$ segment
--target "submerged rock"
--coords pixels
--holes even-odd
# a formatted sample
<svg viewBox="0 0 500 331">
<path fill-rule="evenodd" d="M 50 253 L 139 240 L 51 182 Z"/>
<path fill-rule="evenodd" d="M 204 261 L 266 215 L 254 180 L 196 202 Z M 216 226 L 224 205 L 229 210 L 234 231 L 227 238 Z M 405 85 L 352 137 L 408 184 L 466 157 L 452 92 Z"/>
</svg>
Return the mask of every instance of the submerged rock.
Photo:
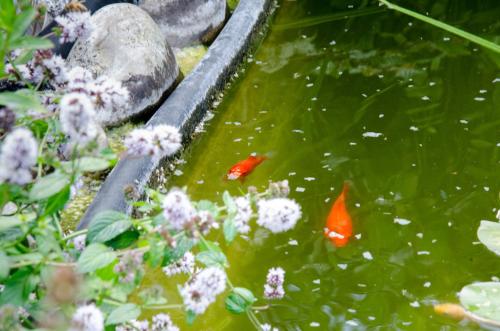
<svg viewBox="0 0 500 331">
<path fill-rule="evenodd" d="M 197 46 L 187 47 L 179 49 L 179 48 L 174 49 L 175 57 L 180 69 L 184 76 L 190 73 L 196 66 L 200 62 L 207 52 L 207 47 L 203 45 L 199 45 Z"/>
<path fill-rule="evenodd" d="M 145 11 L 136 6 L 129 4 L 112 4 L 102 8 L 90 17 L 93 28 L 90 37 L 84 40 L 80 39 L 76 42 L 68 57 L 68 62 L 71 67 L 81 66 L 89 70 L 96 76 L 105 75 L 121 82 L 129 90 L 131 98 L 129 107 L 125 109 L 116 109 L 106 112 L 98 112 L 99 119 L 103 125 L 114 125 L 122 122 L 147 110 L 152 106 L 160 102 L 163 98 L 174 86 L 180 73 L 173 53 L 170 47 L 163 37 L 158 26 Z"/>
<path fill-rule="evenodd" d="M 164 36 L 172 47 L 182 47 L 211 42 L 222 28 L 226 18 L 227 9 L 226 4 L 226 0 L 139 0 L 139 6 L 148 12 L 160 27 Z"/>
</svg>

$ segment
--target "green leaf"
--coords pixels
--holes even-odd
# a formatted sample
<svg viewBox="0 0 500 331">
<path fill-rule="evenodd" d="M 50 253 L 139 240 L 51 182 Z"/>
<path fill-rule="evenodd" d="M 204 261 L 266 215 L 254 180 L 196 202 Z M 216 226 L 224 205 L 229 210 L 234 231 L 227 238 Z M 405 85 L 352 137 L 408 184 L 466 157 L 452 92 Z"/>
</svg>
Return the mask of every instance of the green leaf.
<svg viewBox="0 0 500 331">
<path fill-rule="evenodd" d="M 223 230 L 225 239 L 227 243 L 231 243 L 234 239 L 236 236 L 238 232 L 233 217 L 229 217 L 225 219 L 223 226 Z"/>
<path fill-rule="evenodd" d="M 65 188 L 55 195 L 49 198 L 43 215 L 45 216 L 50 215 L 52 215 L 63 209 L 70 198 L 70 185 L 67 185 Z"/>
<path fill-rule="evenodd" d="M 200 251 L 208 251 L 221 252 L 222 254 L 222 250 L 216 243 L 203 239 L 198 244 Z"/>
<path fill-rule="evenodd" d="M 218 208 L 216 204 L 208 200 L 199 200 L 196 205 L 198 210 L 200 211 L 204 210 L 210 212 L 213 217 L 216 219 L 219 213 Z"/>
<path fill-rule="evenodd" d="M 233 291 L 234 293 L 242 297 L 249 305 L 253 304 L 257 300 L 252 292 L 248 289 L 240 287 L 237 287 L 233 289 Z"/>
<path fill-rule="evenodd" d="M 233 214 L 237 212 L 237 208 L 236 204 L 234 200 L 231 196 L 228 191 L 224 191 L 223 196 L 222 195 L 224 203 L 227 209 L 228 214 Z"/>
<path fill-rule="evenodd" d="M 1 251 L 0 252 L 0 281 L 2 281 L 6 278 L 8 277 L 10 270 L 10 261 L 8 257 L 5 252 Z"/>
<path fill-rule="evenodd" d="M 17 216 L 19 215 L 15 215 L 13 216 L 0 216 L 0 232 L 4 231 L 10 228 L 23 224 L 23 221 Z"/>
<path fill-rule="evenodd" d="M 0 93 L 0 105 L 4 105 L 19 111 L 25 111 L 31 109 L 36 110 L 40 112 L 44 112 L 45 108 L 41 104 L 39 99 L 35 93 L 29 90 L 24 89 L 13 92 L 4 92 Z"/>
<path fill-rule="evenodd" d="M 196 317 L 196 315 L 193 311 L 189 310 L 188 310 L 186 314 L 186 321 L 188 325 L 192 325 L 193 324 Z"/>
<path fill-rule="evenodd" d="M 204 251 L 199 253 L 196 255 L 196 260 L 202 263 L 208 267 L 212 266 L 216 266 L 222 268 L 224 268 L 228 266 L 228 262 L 226 257 L 222 252 L 208 251 Z"/>
<path fill-rule="evenodd" d="M 106 320 L 106 325 L 111 325 L 123 323 L 138 318 L 141 312 L 140 308 L 136 305 L 131 303 L 126 304 L 122 305 L 112 311 Z"/>
<path fill-rule="evenodd" d="M 150 266 L 154 268 L 159 266 L 162 262 L 164 258 L 164 254 L 166 245 L 166 243 L 164 240 L 160 240 L 154 237 L 153 237 L 149 239 L 149 246 L 150 248 L 146 256 L 147 261 L 149 262 Z"/>
<path fill-rule="evenodd" d="M 97 270 L 101 268 L 105 267 L 111 263 L 116 259 L 116 254 L 106 246 L 99 243 L 95 243 L 87 246 L 80 256 L 77 262 L 77 268 L 79 272 L 84 273 L 89 273 Z"/>
<path fill-rule="evenodd" d="M 158 285 L 154 285 L 156 286 L 149 287 L 144 289 L 139 292 L 139 296 L 141 299 L 144 305 L 158 305 L 165 304 L 169 301 L 164 297 L 164 288 Z"/>
<path fill-rule="evenodd" d="M 105 242 L 110 240 L 125 232 L 132 226 L 132 222 L 127 215 L 114 211 L 105 211 L 96 215 L 89 225 L 89 229 L 87 235 L 87 242 L 91 243 L 98 242 Z"/>
<path fill-rule="evenodd" d="M 34 289 L 40 278 L 33 274 L 33 268 L 22 268 L 17 271 L 6 280 L 4 289 L 0 295 L 0 306 L 3 305 L 9 304 L 17 306 L 23 306 L 28 300 L 29 295 Z"/>
<path fill-rule="evenodd" d="M 178 260 L 183 257 L 186 252 L 190 250 L 193 246 L 193 240 L 190 239 L 185 236 L 181 236 L 181 237 L 177 239 L 177 245 L 172 249 L 168 249 L 166 250 L 162 264 L 162 266 L 166 266 Z"/>
<path fill-rule="evenodd" d="M 109 241 L 108 240 L 105 244 L 110 247 L 111 247 L 116 250 L 120 249 L 124 249 L 131 246 L 132 245 L 138 240 L 139 236 L 139 232 L 135 229 L 131 229 L 123 233 Z"/>
<path fill-rule="evenodd" d="M 225 306 L 228 311 L 234 314 L 241 314 L 245 312 L 249 305 L 247 303 L 241 296 L 233 292 L 226 297 L 225 302 Z"/>
<path fill-rule="evenodd" d="M 75 161 L 79 170 L 83 172 L 96 172 L 101 171 L 107 169 L 111 166 L 110 162 L 107 160 L 102 158 L 90 157 L 83 157 Z"/>
<path fill-rule="evenodd" d="M 48 39 L 29 36 L 25 36 L 18 38 L 9 45 L 12 49 L 28 49 L 32 50 L 41 49 L 49 49 L 54 47 L 54 44 Z"/>
<path fill-rule="evenodd" d="M 66 186 L 70 184 L 69 177 L 59 171 L 55 171 L 55 172 L 51 174 L 41 178 L 37 180 L 31 189 L 29 196 L 31 200 L 36 201 L 46 199 L 58 193 L 63 190 Z"/>
<path fill-rule="evenodd" d="M 27 29 L 31 23 L 35 18 L 37 14 L 37 13 L 34 8 L 27 8 L 19 13 L 19 14 L 15 16 L 12 33 L 11 34 L 11 38 L 10 42 L 12 43 L 12 41 L 22 36 Z"/>
<path fill-rule="evenodd" d="M 477 234 L 479 239 L 488 249 L 492 251 L 498 255 L 500 255 L 500 223 L 488 221 L 481 221 L 480 225 L 478 229 Z"/>
<path fill-rule="evenodd" d="M 469 311 L 483 318 L 490 319 L 496 321 L 500 321 L 500 283 L 496 282 L 482 282 L 480 283 L 474 283 L 463 287 L 459 294 L 459 298 L 462 305 Z"/>
</svg>

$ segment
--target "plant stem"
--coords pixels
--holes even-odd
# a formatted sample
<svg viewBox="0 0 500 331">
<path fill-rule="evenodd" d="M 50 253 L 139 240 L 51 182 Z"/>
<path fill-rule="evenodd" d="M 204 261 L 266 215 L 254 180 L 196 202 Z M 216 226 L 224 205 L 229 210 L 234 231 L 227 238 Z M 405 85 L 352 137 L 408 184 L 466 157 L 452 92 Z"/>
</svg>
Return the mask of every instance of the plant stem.
<svg viewBox="0 0 500 331">
<path fill-rule="evenodd" d="M 500 53 L 500 46 L 490 41 L 460 29 L 452 26 L 440 21 L 426 16 L 399 6 L 393 4 L 386 0 L 379 0 L 379 2 L 385 5 L 390 9 L 395 10 L 404 14 L 425 22 L 432 25 L 468 40 L 479 45 L 489 49 L 497 53 Z"/>
<path fill-rule="evenodd" d="M 69 240 L 79 236 L 80 235 L 86 234 L 88 231 L 88 229 L 84 229 L 82 230 L 76 231 L 64 237 L 64 240 Z"/>
</svg>

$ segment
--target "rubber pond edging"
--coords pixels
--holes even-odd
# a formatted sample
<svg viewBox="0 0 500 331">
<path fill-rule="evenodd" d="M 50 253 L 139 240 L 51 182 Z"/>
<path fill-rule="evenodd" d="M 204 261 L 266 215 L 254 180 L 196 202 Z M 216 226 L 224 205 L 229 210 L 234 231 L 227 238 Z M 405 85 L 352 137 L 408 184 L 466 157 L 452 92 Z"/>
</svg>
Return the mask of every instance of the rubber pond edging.
<svg viewBox="0 0 500 331">
<path fill-rule="evenodd" d="M 194 129 L 203 119 L 205 114 L 218 93 L 221 92 L 242 61 L 246 52 L 252 45 L 270 13 L 274 0 L 240 0 L 239 4 L 226 24 L 201 61 L 195 68 L 177 87 L 146 124 L 146 126 L 155 126 L 161 124 L 168 124 L 179 128 L 183 136 L 183 144 L 189 141 Z M 78 224 L 77 230 L 86 228 L 94 217 L 99 213 L 108 210 L 112 210 L 131 214 L 132 206 L 127 202 L 124 190 L 132 185 L 138 193 L 142 194 L 154 171 L 163 160 L 156 160 L 150 157 L 125 157 L 120 160 L 104 181 L 100 189 Z"/>
</svg>

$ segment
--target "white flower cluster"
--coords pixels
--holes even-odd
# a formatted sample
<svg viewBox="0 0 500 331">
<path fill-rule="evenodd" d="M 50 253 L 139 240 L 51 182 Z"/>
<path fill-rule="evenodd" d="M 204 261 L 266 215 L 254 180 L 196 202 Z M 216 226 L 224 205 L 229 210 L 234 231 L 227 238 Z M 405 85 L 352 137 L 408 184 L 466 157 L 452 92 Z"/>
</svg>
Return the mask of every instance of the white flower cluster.
<svg viewBox="0 0 500 331">
<path fill-rule="evenodd" d="M 80 252 L 84 252 L 83 251 L 86 247 L 86 235 L 79 235 L 71 240 L 71 241 L 73 244 L 75 249 Z"/>
<path fill-rule="evenodd" d="M 92 101 L 96 107 L 97 111 L 105 110 L 110 111 L 114 111 L 128 107 L 127 103 L 130 97 L 128 89 L 124 88 L 120 83 L 113 79 L 104 75 L 103 75 L 94 80 L 89 82 L 87 89 Z"/>
<path fill-rule="evenodd" d="M 45 6 L 48 14 L 52 17 L 55 17 L 61 14 L 69 0 L 43 0 L 42 2 Z"/>
<path fill-rule="evenodd" d="M 134 281 L 138 272 L 140 272 L 143 261 L 143 252 L 139 251 L 129 251 L 123 255 L 120 259 L 119 263 L 114 266 L 114 272 L 120 276 L 119 281 L 123 283 L 130 283 Z"/>
<path fill-rule="evenodd" d="M 226 286 L 226 274 L 222 269 L 215 267 L 211 267 L 204 269 L 197 274 L 187 283 L 180 289 L 180 293 L 183 299 L 184 304 L 187 309 L 197 314 L 202 314 L 207 309 L 209 305 L 215 301 L 217 295 L 223 292 Z"/>
<path fill-rule="evenodd" d="M 149 322 L 146 320 L 139 321 L 137 320 L 132 320 L 127 322 L 127 324 L 120 325 L 116 327 L 116 331 L 149 331 Z"/>
<path fill-rule="evenodd" d="M 32 181 L 32 177 L 31 168 L 36 165 L 38 152 L 38 144 L 30 130 L 23 128 L 18 128 L 9 133 L 6 137 L 1 147 L 0 162 L 0 182 L 8 182 L 21 185 L 27 184 Z"/>
<path fill-rule="evenodd" d="M 295 201 L 285 198 L 273 198 L 275 199 L 262 200 L 258 201 L 258 216 L 257 223 L 261 226 L 269 230 L 274 233 L 278 233 L 287 231 L 293 228 L 302 215 L 300 207 Z"/>
<path fill-rule="evenodd" d="M 152 322 L 152 331 L 179 331 L 178 327 L 174 325 L 169 315 L 164 313 L 161 313 L 154 316 Z"/>
<path fill-rule="evenodd" d="M 266 283 L 264 286 L 264 297 L 268 299 L 280 299 L 284 297 L 285 292 L 283 287 L 285 272 L 282 268 L 278 267 L 269 269 L 266 279 Z"/>
<path fill-rule="evenodd" d="M 60 38 L 61 43 L 73 42 L 80 38 L 87 38 L 90 34 L 92 29 L 92 25 L 90 21 L 90 13 L 87 11 L 83 12 L 70 12 L 62 16 L 55 17 L 55 21 L 61 26 L 62 32 Z"/>
<path fill-rule="evenodd" d="M 181 145 L 182 137 L 178 129 L 169 125 L 158 125 L 153 128 L 141 129 L 135 129 L 125 139 L 124 143 L 129 155 L 136 156 L 150 156 L 158 158 L 161 158 L 172 155 L 180 149 Z"/>
<path fill-rule="evenodd" d="M 72 319 L 71 324 L 69 331 L 104 331 L 104 318 L 102 312 L 93 304 L 88 305 L 79 307 L 74 314 Z"/>
<path fill-rule="evenodd" d="M 190 201 L 188 197 L 182 190 L 173 187 L 165 197 L 162 203 L 163 210 L 163 214 L 166 219 L 174 230 L 182 230 L 196 215 L 196 211 Z"/>
<path fill-rule="evenodd" d="M 95 119 L 96 115 L 92 102 L 85 94 L 79 93 L 70 93 L 65 95 L 61 100 L 60 105 L 61 110 L 60 115 L 61 130 L 73 141 L 79 144 L 85 144 L 95 139 L 99 132 L 99 126 Z"/>
<path fill-rule="evenodd" d="M 46 76 L 53 87 L 58 88 L 62 83 L 63 85 L 66 78 L 66 72 L 64 60 L 59 56 L 53 54 L 51 50 L 39 50 L 35 51 L 31 60 L 25 64 L 19 64 L 15 66 L 11 63 L 7 63 L 4 70 L 6 74 L 13 75 L 19 79 L 34 84 L 40 84 Z M 15 60 L 18 55 L 15 51 L 10 60 Z"/>
<path fill-rule="evenodd" d="M 178 327 L 174 325 L 169 315 L 164 313 L 161 313 L 153 316 L 151 330 L 149 327 L 149 323 L 147 320 L 137 321 L 139 320 L 134 320 L 127 322 L 127 324 L 120 325 L 116 327 L 116 331 L 179 331 Z"/>
<path fill-rule="evenodd" d="M 194 272 L 195 263 L 195 259 L 194 255 L 190 252 L 186 252 L 182 258 L 175 262 L 167 266 L 162 269 L 164 273 L 168 276 L 171 276 L 182 273 L 191 274 Z"/>
<path fill-rule="evenodd" d="M 237 208 L 237 212 L 234 220 L 236 228 L 239 233 L 245 234 L 250 231 L 250 227 L 248 224 L 251 218 L 252 214 L 252 210 L 250 200 L 246 197 L 238 197 L 234 199 L 234 201 Z"/>
</svg>

